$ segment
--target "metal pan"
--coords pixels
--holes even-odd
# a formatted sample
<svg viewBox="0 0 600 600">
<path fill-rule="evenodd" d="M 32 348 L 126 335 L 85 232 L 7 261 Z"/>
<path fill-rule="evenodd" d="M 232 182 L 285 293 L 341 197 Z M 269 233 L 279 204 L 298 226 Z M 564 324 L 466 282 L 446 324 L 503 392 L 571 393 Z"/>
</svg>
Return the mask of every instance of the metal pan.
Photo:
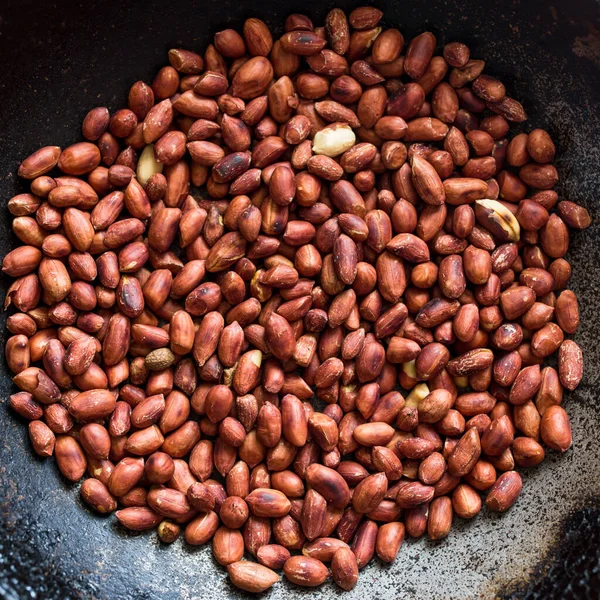
<svg viewBox="0 0 600 600">
<path fill-rule="evenodd" d="M 386 24 L 399 27 L 407 38 L 427 29 L 437 34 L 439 43 L 461 39 L 504 81 L 511 95 L 523 101 L 530 116 L 527 127 L 546 127 L 557 144 L 560 196 L 583 203 L 596 218 L 593 227 L 573 238 L 569 255 L 574 273 L 571 284 L 582 306 L 582 326 L 576 336 L 585 353 L 586 373 L 580 388 L 567 396 L 564 404 L 572 421 L 574 445 L 563 457 L 551 453 L 541 466 L 524 474 L 524 490 L 517 504 L 504 516 L 484 514 L 470 522 L 456 523 L 449 539 L 434 543 L 425 540 L 405 542 L 396 564 L 387 568 L 375 561 L 365 569 L 356 588 L 343 598 L 459 599 L 500 597 L 525 598 L 598 598 L 600 516 L 595 499 L 600 495 L 600 401 L 598 394 L 600 379 L 600 247 L 598 183 L 600 179 L 600 115 L 596 104 L 600 93 L 600 23 L 598 5 L 594 0 L 546 1 L 429 0 L 408 2 L 381 2 Z M 294 0 L 265 0 L 253 3 L 237 0 L 106 2 L 99 0 L 47 2 L 5 0 L 0 7 L 0 194 L 3 203 L 25 188 L 16 179 L 17 163 L 40 145 L 66 145 L 79 139 L 81 119 L 92 106 L 105 105 L 113 109 L 123 106 L 129 86 L 137 79 L 151 80 L 172 47 L 204 48 L 216 30 L 226 27 L 240 28 L 245 17 L 258 16 L 279 31 L 288 13 L 304 12 L 320 23 L 334 2 L 311 4 Z M 66 484 L 51 461 L 39 461 L 30 451 L 25 424 L 3 406 L 0 412 L 0 596 L 7 598 L 184 598 L 241 597 L 212 558 L 209 546 L 194 550 L 179 542 L 170 547 L 160 546 L 154 534 L 132 535 L 82 507 L 77 487 Z M 6 210 L 0 221 L 0 255 L 4 255 L 15 243 Z M 305 591 L 281 583 L 268 596 L 273 599 L 305 596 Z M 5 362 L 0 363 L 2 405 L 13 388 Z M 331 584 L 311 592 L 315 598 L 332 598 L 340 592 Z M 349 10 L 359 3 L 338 0 L 335 4 Z M 5 343 L 4 317 L 0 335 Z"/>
</svg>

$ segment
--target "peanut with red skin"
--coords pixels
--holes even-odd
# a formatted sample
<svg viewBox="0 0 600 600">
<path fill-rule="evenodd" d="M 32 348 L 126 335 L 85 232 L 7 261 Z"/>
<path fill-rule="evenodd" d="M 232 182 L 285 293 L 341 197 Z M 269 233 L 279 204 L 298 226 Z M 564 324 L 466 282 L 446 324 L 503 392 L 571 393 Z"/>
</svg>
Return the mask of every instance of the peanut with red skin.
<svg viewBox="0 0 600 600">
<path fill-rule="evenodd" d="M 555 145 L 545 129 L 508 137 L 510 123 L 526 120 L 525 109 L 461 42 L 450 42 L 435 57 L 436 37 L 428 31 L 406 42 L 400 30 L 381 28 L 379 9 L 361 6 L 346 16 L 340 8 L 329 11 L 322 28 L 303 15 L 291 15 L 278 41 L 261 19 L 247 19 L 241 32 L 220 30 L 204 54 L 174 48 L 151 85 L 138 81 L 130 89 L 127 105 L 111 114 L 104 106 L 91 109 L 81 126 L 85 141 L 65 147 L 45 146 L 24 160 L 18 172 L 32 187 L 7 202 L 20 246 L 5 256 L 2 270 L 14 279 L 4 303 L 17 311 L 8 318 L 7 362 L 19 390 L 9 403 L 28 422 L 34 452 L 55 457 L 61 473 L 73 482 L 89 474 L 80 489 L 84 501 L 99 512 L 114 512 L 122 526 L 136 531 L 157 527 L 160 541 L 171 543 L 181 531 L 192 546 L 212 540 L 214 555 L 235 585 L 249 592 L 265 591 L 278 580 L 278 568 L 296 585 L 319 586 L 328 576 L 348 591 L 373 554 L 393 562 L 406 534 L 440 539 L 449 534 L 454 514 L 471 519 L 483 506 L 479 493 L 487 490 L 486 507 L 503 512 L 515 502 L 523 484 L 514 467 L 537 466 L 548 448 L 564 452 L 572 443 L 571 427 L 562 403 L 564 387 L 573 391 L 584 377 L 582 351 L 571 337 L 581 325 L 576 295 L 566 288 L 572 269 L 565 258 L 572 230 L 586 229 L 591 220 L 586 208 L 556 195 Z M 191 195 L 191 185 L 206 186 L 206 197 Z M 322 413 L 311 405 L 313 394 L 327 404 Z M 544 360 L 557 353 L 558 369 L 543 366 Z M 261 564 L 240 560 L 246 548 Z"/>
</svg>

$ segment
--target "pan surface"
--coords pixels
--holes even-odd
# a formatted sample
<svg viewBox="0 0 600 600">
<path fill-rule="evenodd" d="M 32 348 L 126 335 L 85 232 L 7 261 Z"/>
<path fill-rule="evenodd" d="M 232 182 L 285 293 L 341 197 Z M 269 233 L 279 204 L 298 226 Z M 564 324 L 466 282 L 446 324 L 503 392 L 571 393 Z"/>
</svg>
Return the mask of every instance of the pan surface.
<svg viewBox="0 0 600 600">
<path fill-rule="evenodd" d="M 580 388 L 566 396 L 564 405 L 572 422 L 574 445 L 563 457 L 551 452 L 540 467 L 524 472 L 524 488 L 517 504 L 504 516 L 484 513 L 471 522 L 456 522 L 449 539 L 440 542 L 406 541 L 395 564 L 388 567 L 374 560 L 362 573 L 357 587 L 343 598 L 461 599 L 500 596 L 518 598 L 594 598 L 598 597 L 600 464 L 600 347 L 600 247 L 598 183 L 600 179 L 600 115 L 596 104 L 600 93 L 600 18 L 595 0 L 546 1 L 416 0 L 409 2 L 381 2 L 386 25 L 398 27 L 407 38 L 427 29 L 437 34 L 439 45 L 456 39 L 468 43 L 473 57 L 487 60 L 486 71 L 502 78 L 510 95 L 522 101 L 530 117 L 526 128 L 546 127 L 557 145 L 560 197 L 583 203 L 595 218 L 591 228 L 573 237 L 568 257 L 573 266 L 572 287 L 580 300 L 582 324 L 575 337 L 584 349 L 586 372 Z M 244 18 L 256 15 L 280 32 L 286 16 L 293 12 L 307 13 L 319 24 L 334 5 L 350 10 L 360 4 L 344 1 L 308 4 L 297 0 L 250 2 L 235 0 L 115 2 L 39 2 L 4 0 L 0 6 L 0 194 L 4 211 L 0 219 L 0 256 L 16 245 L 5 204 L 12 195 L 27 189 L 15 176 L 19 161 L 43 144 L 67 145 L 80 139 L 80 124 L 88 109 L 107 105 L 111 111 L 124 105 L 130 84 L 139 79 L 149 80 L 166 61 L 168 48 L 183 47 L 202 52 L 214 32 L 225 27 L 241 28 Z M 14 391 L 3 357 L 0 366 L 0 523 L 0 596 L 7 598 L 180 598 L 243 597 L 228 582 L 223 570 L 212 559 L 209 545 L 195 550 L 178 541 L 171 546 L 160 545 L 154 533 L 132 536 L 107 519 L 91 513 L 82 504 L 77 489 L 59 476 L 53 461 L 39 461 L 29 447 L 26 424 L 6 407 L 8 395 Z M 282 583 L 268 595 L 272 600 L 306 595 L 304 591 Z M 322 600 L 337 597 L 340 591 L 331 583 L 309 593 Z M 2 317 L 0 343 L 7 341 Z"/>
</svg>

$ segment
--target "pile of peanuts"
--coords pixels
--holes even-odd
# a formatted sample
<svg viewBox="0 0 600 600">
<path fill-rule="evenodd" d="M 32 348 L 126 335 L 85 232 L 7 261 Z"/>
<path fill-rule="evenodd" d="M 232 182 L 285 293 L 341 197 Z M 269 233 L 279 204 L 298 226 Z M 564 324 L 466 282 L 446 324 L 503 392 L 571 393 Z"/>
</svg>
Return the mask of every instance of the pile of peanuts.
<svg viewBox="0 0 600 600">
<path fill-rule="evenodd" d="M 290 15 L 277 42 L 261 19 L 246 19 L 241 34 L 231 29 L 218 32 L 203 55 L 176 48 L 150 85 L 140 80 L 131 86 L 126 109 L 92 108 L 82 123 L 83 141 L 64 148 L 45 146 L 24 160 L 18 172 L 31 189 L 8 200 L 13 231 L 23 244 L 4 257 L 2 271 L 15 279 L 6 295 L 8 338 L 5 357 L 20 391 L 10 397 L 10 406 L 28 422 L 32 446 L 39 456 L 54 456 L 60 472 L 71 482 L 79 482 L 82 499 L 98 513 L 113 513 L 124 528 L 137 531 L 156 528 L 161 542 L 173 542 L 182 531 L 188 545 L 211 543 L 214 555 L 237 587 L 259 593 L 279 581 L 278 569 L 294 584 L 317 587 L 329 577 L 349 591 L 373 556 L 392 563 L 406 535 L 437 540 L 448 535 L 454 518 L 471 519 L 483 508 L 504 512 L 517 500 L 523 483 L 515 468 L 536 467 L 549 450 L 565 452 L 573 442 L 562 391 L 576 389 L 584 373 L 581 349 L 571 338 L 579 326 L 578 301 L 567 286 L 569 229 L 584 229 L 591 221 L 585 208 L 557 197 L 554 143 L 541 128 L 509 137 L 509 123 L 527 120 L 523 107 L 462 43 L 450 43 L 436 56 L 437 38 L 427 31 L 406 43 L 399 29 L 380 27 L 381 11 L 362 6 L 348 16 L 333 8 L 320 28 L 304 15 Z M 557 369 L 542 363 L 556 353 Z"/>
</svg>

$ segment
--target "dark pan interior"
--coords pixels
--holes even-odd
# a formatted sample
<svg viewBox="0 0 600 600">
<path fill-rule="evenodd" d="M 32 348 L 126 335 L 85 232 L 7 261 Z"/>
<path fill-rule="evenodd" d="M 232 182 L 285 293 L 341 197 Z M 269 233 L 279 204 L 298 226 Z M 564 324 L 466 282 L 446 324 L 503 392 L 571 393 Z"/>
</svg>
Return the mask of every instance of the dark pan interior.
<svg viewBox="0 0 600 600">
<path fill-rule="evenodd" d="M 568 395 L 564 404 L 573 422 L 574 446 L 564 457 L 551 452 L 541 466 L 525 473 L 525 487 L 517 505 L 502 517 L 485 513 L 472 521 L 457 523 L 447 541 L 406 541 L 394 566 L 373 563 L 364 570 L 357 587 L 344 598 L 472 598 L 500 596 L 519 598 L 596 598 L 598 593 L 600 464 L 600 401 L 597 394 L 600 382 L 600 256 L 599 243 L 600 119 L 597 103 L 600 92 L 600 22 L 597 3 L 592 0 L 526 1 L 416 0 L 409 2 L 381 2 L 386 25 L 399 27 L 406 38 L 427 29 L 437 34 L 439 45 L 456 39 L 468 43 L 474 57 L 487 60 L 486 71 L 503 79 L 510 95 L 522 101 L 530 116 L 527 128 L 546 127 L 557 144 L 561 197 L 582 202 L 594 216 L 593 227 L 573 237 L 569 257 L 573 265 L 572 286 L 581 301 L 582 325 L 575 338 L 584 348 L 587 373 L 577 391 Z M 350 10 L 359 3 L 343 1 L 319 3 L 273 0 L 250 2 L 238 0 L 115 2 L 40 2 L 4 0 L 0 6 L 0 191 L 4 213 L 0 221 L 0 255 L 4 255 L 15 243 L 5 205 L 10 196 L 27 188 L 15 178 L 18 162 L 38 147 L 49 144 L 65 146 L 80 139 L 80 122 L 89 109 L 102 104 L 113 110 L 124 105 L 129 86 L 138 79 L 151 80 L 173 46 L 202 51 L 211 38 L 211 33 L 227 26 L 240 28 L 245 17 L 258 16 L 279 31 L 288 13 L 307 12 L 318 24 L 334 4 Z M 60 477 L 52 461 L 40 461 L 30 450 L 25 423 L 3 406 L 0 411 L 0 596 L 8 598 L 179 598 L 240 597 L 211 557 L 210 548 L 192 549 L 179 541 L 169 547 L 158 544 L 155 534 L 131 535 L 82 507 L 77 488 Z M 5 406 L 13 385 L 2 358 L 1 403 Z M 274 599 L 306 594 L 283 583 L 268 595 Z M 331 584 L 310 593 L 319 598 L 332 598 L 340 592 Z"/>
</svg>

